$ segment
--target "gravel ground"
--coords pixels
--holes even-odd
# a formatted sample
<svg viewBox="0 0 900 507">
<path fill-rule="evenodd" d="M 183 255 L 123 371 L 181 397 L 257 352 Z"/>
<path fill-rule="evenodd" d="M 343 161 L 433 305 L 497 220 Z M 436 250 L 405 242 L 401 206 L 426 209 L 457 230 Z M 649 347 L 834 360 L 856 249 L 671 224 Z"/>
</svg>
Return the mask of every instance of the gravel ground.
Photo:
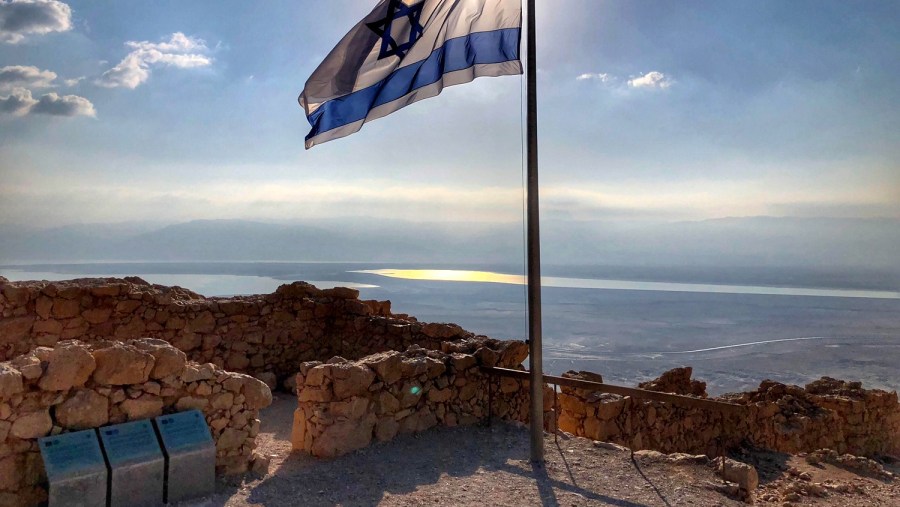
<svg viewBox="0 0 900 507">
<path fill-rule="evenodd" d="M 291 451 L 289 443 L 294 397 L 280 393 L 272 406 L 263 412 L 258 451 L 272 459 L 268 475 L 220 479 L 215 496 L 188 504 L 194 507 L 219 506 L 411 506 L 429 505 L 554 506 L 610 505 L 631 507 L 688 505 L 705 506 L 746 505 L 726 495 L 721 481 L 709 466 L 700 464 L 680 464 L 632 456 L 630 452 L 610 446 L 598 446 L 588 439 L 545 436 L 546 464 L 542 468 L 529 462 L 528 429 L 517 425 L 496 423 L 491 427 L 436 428 L 420 434 L 402 436 L 335 459 L 322 460 Z M 863 495 L 855 491 L 843 495 L 833 491 L 826 498 L 801 497 L 800 502 L 828 505 L 900 505 L 896 484 L 853 476 L 853 480 L 873 481 Z M 794 477 L 771 469 L 764 475 L 759 493 L 783 489 Z"/>
</svg>

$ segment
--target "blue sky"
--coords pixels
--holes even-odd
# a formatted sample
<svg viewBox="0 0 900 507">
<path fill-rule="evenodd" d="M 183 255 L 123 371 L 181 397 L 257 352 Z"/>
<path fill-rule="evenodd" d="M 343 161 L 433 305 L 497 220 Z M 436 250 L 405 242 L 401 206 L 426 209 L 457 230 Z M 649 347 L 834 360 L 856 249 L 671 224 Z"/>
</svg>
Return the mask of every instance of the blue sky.
<svg viewBox="0 0 900 507">
<path fill-rule="evenodd" d="M 304 151 L 303 138 L 310 128 L 296 99 L 310 73 L 350 27 L 372 9 L 376 0 L 280 1 L 0 1 L 0 222 L 45 225 L 142 220 L 167 222 L 206 218 L 293 220 L 362 216 L 412 220 L 510 222 L 522 219 L 521 82 L 519 77 L 481 78 L 365 126 L 360 133 Z M 544 216 L 577 220 L 636 219 L 678 220 L 750 215 L 900 217 L 900 3 L 893 1 L 653 1 L 539 0 L 539 74 L 542 192 Z"/>
</svg>

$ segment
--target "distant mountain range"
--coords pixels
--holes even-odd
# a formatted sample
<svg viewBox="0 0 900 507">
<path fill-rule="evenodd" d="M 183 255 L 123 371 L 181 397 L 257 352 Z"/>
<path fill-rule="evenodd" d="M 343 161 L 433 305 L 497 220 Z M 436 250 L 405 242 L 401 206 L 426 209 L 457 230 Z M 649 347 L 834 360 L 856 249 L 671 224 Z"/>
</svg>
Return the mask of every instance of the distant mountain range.
<svg viewBox="0 0 900 507">
<path fill-rule="evenodd" d="M 422 223 L 361 219 L 335 219 L 314 223 L 277 223 L 241 220 L 199 220 L 175 224 L 92 224 L 43 229 L 21 226 L 0 225 L 0 263 L 131 261 L 341 261 L 476 264 L 517 264 L 523 257 L 523 232 L 520 224 L 470 224 Z M 705 266 L 842 267 L 900 272 L 900 219 L 855 219 L 751 217 L 672 223 L 546 221 L 542 223 L 543 262 L 557 265 L 604 264 L 627 266 Z"/>
</svg>

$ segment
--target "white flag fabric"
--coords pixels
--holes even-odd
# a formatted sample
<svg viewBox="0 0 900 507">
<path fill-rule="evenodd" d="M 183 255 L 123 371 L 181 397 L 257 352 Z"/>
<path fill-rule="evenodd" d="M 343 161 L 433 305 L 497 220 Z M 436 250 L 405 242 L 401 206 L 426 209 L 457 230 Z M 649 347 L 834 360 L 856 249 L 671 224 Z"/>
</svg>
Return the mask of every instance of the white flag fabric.
<svg viewBox="0 0 900 507">
<path fill-rule="evenodd" d="M 517 75 L 522 73 L 519 51 L 521 34 L 521 0 L 380 0 L 372 12 L 353 28 L 328 55 L 308 80 L 299 100 L 313 129 L 306 138 L 306 148 L 359 131 L 364 123 L 387 115 L 417 101 L 438 95 L 444 87 L 469 82 L 481 76 Z"/>
</svg>

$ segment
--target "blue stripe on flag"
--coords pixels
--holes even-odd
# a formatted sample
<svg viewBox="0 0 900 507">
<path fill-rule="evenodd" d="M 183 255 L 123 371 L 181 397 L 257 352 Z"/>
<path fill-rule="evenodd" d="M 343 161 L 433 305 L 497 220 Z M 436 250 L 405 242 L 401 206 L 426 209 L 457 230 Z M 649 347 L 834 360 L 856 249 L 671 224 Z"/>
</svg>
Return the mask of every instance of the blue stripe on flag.
<svg viewBox="0 0 900 507">
<path fill-rule="evenodd" d="M 448 40 L 424 60 L 397 70 L 381 81 L 369 87 L 326 102 L 308 117 L 313 130 L 306 136 L 307 140 L 330 130 L 364 119 L 371 109 L 393 101 L 440 80 L 444 74 L 469 68 L 479 64 L 492 64 L 519 60 L 520 27 L 484 32 L 479 32 Z"/>
</svg>

